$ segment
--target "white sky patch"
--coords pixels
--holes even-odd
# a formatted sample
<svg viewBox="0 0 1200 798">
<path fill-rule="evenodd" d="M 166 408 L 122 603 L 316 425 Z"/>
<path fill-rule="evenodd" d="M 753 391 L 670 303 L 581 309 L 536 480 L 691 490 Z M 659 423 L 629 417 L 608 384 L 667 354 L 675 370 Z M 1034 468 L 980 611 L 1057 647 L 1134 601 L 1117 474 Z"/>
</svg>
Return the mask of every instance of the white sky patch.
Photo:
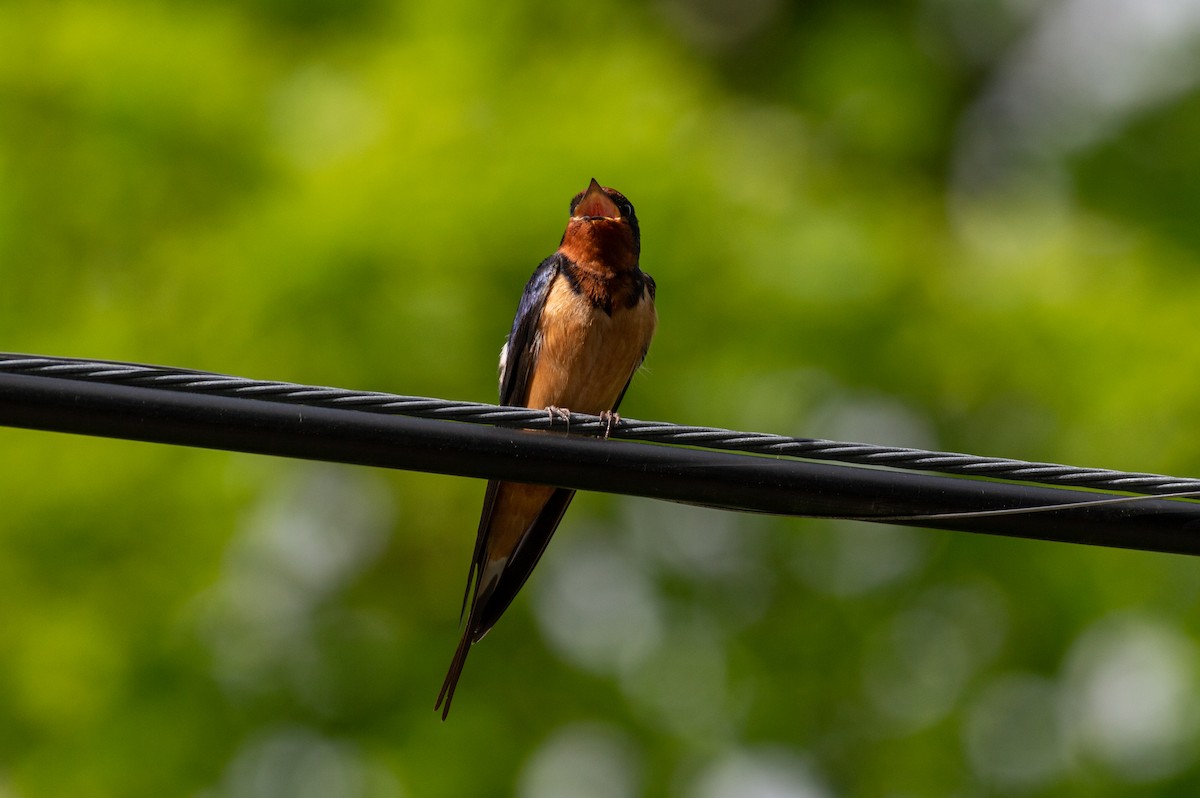
<svg viewBox="0 0 1200 798">
<path fill-rule="evenodd" d="M 519 776 L 516 793 L 519 798 L 633 798 L 639 794 L 639 765 L 635 750 L 628 740 L 614 729 L 596 724 L 577 724 L 559 729 L 536 749 Z"/>
<path fill-rule="evenodd" d="M 1067 0 L 1048 4 L 1034 20 L 1027 34 L 1010 49 L 976 103 L 966 113 L 960 129 L 953 180 L 957 189 L 970 191 L 1031 179 L 1043 183 L 1054 180 L 1053 167 L 1059 159 L 1112 134 L 1140 114 L 1168 102 L 1200 84 L 1200 4 L 1194 0 Z M 1036 179 L 1026 172 L 1041 173 Z"/>
<path fill-rule="evenodd" d="M 532 604 L 540 627 L 548 643 L 559 655 L 592 672 L 611 674 L 642 661 L 658 646 L 663 633 L 663 611 L 651 578 L 628 551 L 597 535 L 585 536 L 561 536 L 541 565 Z"/>
<path fill-rule="evenodd" d="M 370 795 L 380 798 L 402 798 L 404 791 L 392 772 L 382 765 L 370 761 L 355 744 L 325 737 L 312 730 L 297 725 L 272 729 L 250 738 L 241 745 L 228 767 L 219 785 L 200 794 L 200 798 L 357 798 Z"/>
<path fill-rule="evenodd" d="M 387 546 L 395 511 L 390 492 L 381 479 L 367 471 L 337 466 L 302 465 L 286 469 L 280 483 L 257 504 L 228 548 L 219 580 L 196 599 L 200 632 L 213 651 L 216 676 L 227 687 L 251 692 L 273 687 L 282 668 L 296 680 L 305 681 L 315 650 L 312 638 L 313 618 L 320 606 L 373 562 Z"/>
<path fill-rule="evenodd" d="M 685 793 L 690 798 L 832 798 L 833 794 L 802 757 L 788 750 L 780 748 L 737 749 L 718 758 L 701 771 L 692 789 Z"/>
<path fill-rule="evenodd" d="M 1065 675 L 1068 715 L 1075 743 L 1083 754 L 1110 767 L 1119 777 L 1132 782 L 1145 782 L 1169 777 L 1191 766 L 1197 759 L 1196 746 L 1200 729 L 1200 689 L 1197 685 L 1197 645 L 1179 630 L 1163 621 L 1132 615 L 1116 615 L 1101 620 L 1084 632 L 1071 649 Z"/>
</svg>

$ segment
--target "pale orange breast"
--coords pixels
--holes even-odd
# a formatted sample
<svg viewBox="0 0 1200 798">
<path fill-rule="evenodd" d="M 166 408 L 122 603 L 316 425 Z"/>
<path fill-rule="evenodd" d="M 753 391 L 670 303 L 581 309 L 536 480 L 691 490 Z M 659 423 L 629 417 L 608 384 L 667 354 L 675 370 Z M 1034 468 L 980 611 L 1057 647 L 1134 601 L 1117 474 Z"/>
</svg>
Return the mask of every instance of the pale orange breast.
<svg viewBox="0 0 1200 798">
<path fill-rule="evenodd" d="M 539 327 L 540 348 L 526 405 L 533 408 L 553 406 L 594 414 L 612 409 L 622 390 L 641 363 L 655 330 L 657 318 L 652 299 L 646 290 L 637 306 L 614 308 L 611 316 L 574 292 L 566 280 L 559 278 L 552 287 L 543 310 Z"/>
</svg>

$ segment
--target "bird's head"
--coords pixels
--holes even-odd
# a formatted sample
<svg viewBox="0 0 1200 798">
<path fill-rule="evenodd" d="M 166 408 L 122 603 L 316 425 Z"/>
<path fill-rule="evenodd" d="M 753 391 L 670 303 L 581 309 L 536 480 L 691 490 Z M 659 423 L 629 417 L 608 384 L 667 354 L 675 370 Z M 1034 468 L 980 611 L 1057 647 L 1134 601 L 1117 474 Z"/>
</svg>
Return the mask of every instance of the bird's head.
<svg viewBox="0 0 1200 798">
<path fill-rule="evenodd" d="M 570 205 L 570 218 L 560 249 L 577 263 L 595 260 L 601 260 L 615 267 L 636 266 L 640 250 L 640 229 L 633 206 L 625 196 L 615 189 L 603 187 L 593 178 L 588 187 L 573 198 Z"/>
</svg>

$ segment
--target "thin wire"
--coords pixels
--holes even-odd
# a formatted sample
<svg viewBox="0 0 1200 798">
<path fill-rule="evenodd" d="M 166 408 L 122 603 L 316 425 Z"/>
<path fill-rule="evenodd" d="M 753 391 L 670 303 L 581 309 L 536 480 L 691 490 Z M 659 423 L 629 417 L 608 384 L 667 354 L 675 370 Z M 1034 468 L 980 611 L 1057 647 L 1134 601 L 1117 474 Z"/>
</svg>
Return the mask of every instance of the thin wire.
<svg viewBox="0 0 1200 798">
<path fill-rule="evenodd" d="M 283 403 L 354 409 L 366 412 L 529 429 L 563 428 L 572 433 L 629 440 L 889 468 L 1152 495 L 1200 492 L 1200 479 L 1092 468 L 908 448 L 835 441 L 621 418 L 616 426 L 597 416 L 574 413 L 565 422 L 547 411 L 274 381 L 263 381 L 195 370 L 118 362 L 0 353 L 0 373 L 39 375 L 97 383 L 137 385 L 184 392 L 257 399 Z"/>
<path fill-rule="evenodd" d="M 1200 497 L 1200 491 L 1180 491 L 1165 494 L 1124 496 L 1067 503 L 1063 502 L 1033 506 L 958 512 L 941 512 L 905 515 L 889 515 L 863 516 L 841 519 L 874 522 L 901 522 L 946 521 L 1052 512 L 1067 509 L 1077 510 L 1087 508 L 1143 502 L 1152 499 L 1183 499 Z"/>
</svg>

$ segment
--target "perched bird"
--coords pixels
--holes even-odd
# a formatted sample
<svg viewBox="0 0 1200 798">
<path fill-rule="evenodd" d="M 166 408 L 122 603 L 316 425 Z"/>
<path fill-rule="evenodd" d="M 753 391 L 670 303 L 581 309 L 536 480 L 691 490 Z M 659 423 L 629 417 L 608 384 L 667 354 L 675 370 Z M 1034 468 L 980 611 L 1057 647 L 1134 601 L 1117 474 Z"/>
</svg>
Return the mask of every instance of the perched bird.
<svg viewBox="0 0 1200 798">
<path fill-rule="evenodd" d="M 568 225 L 557 251 L 541 263 L 527 283 L 510 332 L 499 359 L 500 404 L 541 409 L 565 416 L 568 409 L 613 418 L 633 375 L 644 360 L 657 324 L 654 280 L 639 269 L 640 229 L 632 205 L 621 193 L 591 180 L 589 187 L 571 200 Z M 464 630 L 436 704 L 445 720 L 470 647 L 491 629 L 530 575 L 574 496 L 574 490 L 492 480 L 487 486 L 463 603 L 470 606 Z"/>
</svg>

